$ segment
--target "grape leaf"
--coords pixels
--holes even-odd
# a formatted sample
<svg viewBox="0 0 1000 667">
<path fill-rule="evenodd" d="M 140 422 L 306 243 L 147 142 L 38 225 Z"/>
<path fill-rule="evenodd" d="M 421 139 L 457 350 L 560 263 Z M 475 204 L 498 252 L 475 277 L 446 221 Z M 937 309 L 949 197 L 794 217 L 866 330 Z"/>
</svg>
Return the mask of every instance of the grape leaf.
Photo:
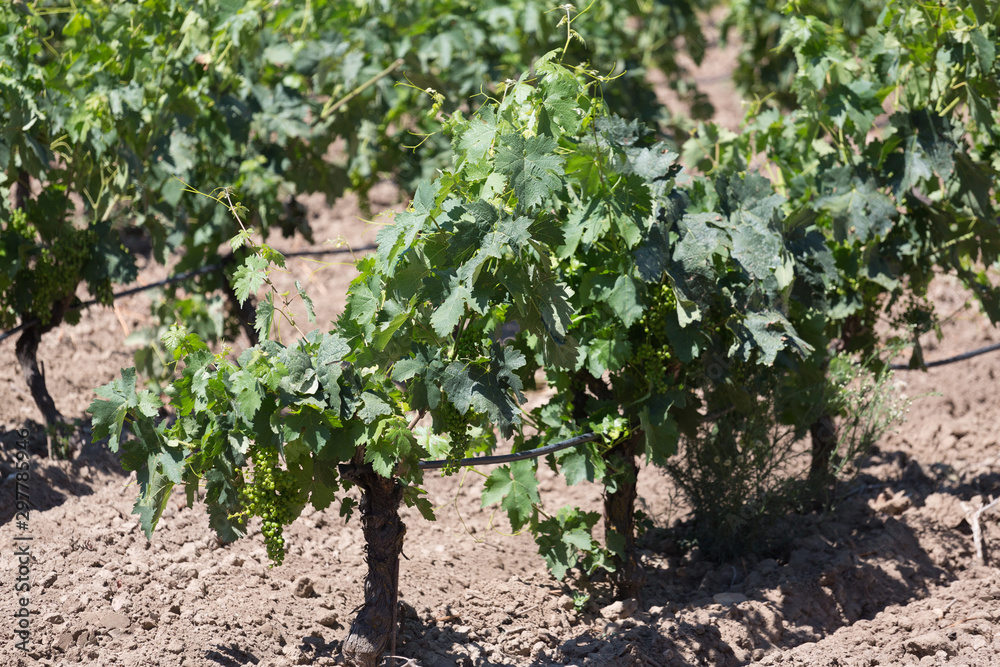
<svg viewBox="0 0 1000 667">
<path fill-rule="evenodd" d="M 297 293 L 302 300 L 306 308 L 308 321 L 311 323 L 316 323 L 316 317 L 314 304 L 312 300 L 304 290 L 297 279 L 294 283 Z"/>
<path fill-rule="evenodd" d="M 378 246 L 376 268 L 380 272 L 388 275 L 392 274 L 400 257 L 411 247 L 435 207 L 435 191 L 430 182 L 422 180 L 411 203 L 412 211 L 408 210 L 396 215 L 394 224 L 383 226 L 375 238 Z"/>
<path fill-rule="evenodd" d="M 595 512 L 582 512 L 575 508 L 563 507 L 554 517 L 550 517 L 539 523 L 536 535 L 536 542 L 539 546 L 539 551 L 553 575 L 560 581 L 569 569 L 577 565 L 580 559 L 580 552 L 590 552 L 598 547 L 592 537 L 592 530 L 601 516 Z"/>
<path fill-rule="evenodd" d="M 122 378 L 113 380 L 104 386 L 95 389 L 95 393 L 107 400 L 94 400 L 86 410 L 94 416 L 92 437 L 93 441 L 109 437 L 109 447 L 113 452 L 117 452 L 120 444 L 120 437 L 125 417 L 130 410 L 138 410 L 139 414 L 151 418 L 156 416 L 162 404 L 148 389 L 137 393 L 135 389 L 136 379 L 136 371 L 134 367 L 121 370 Z"/>
<path fill-rule="evenodd" d="M 498 148 L 495 161 L 497 171 L 509 177 L 518 201 L 518 209 L 522 211 L 540 205 L 551 195 L 562 189 L 562 182 L 559 177 L 563 174 L 562 159 L 554 153 L 557 145 L 552 138 L 545 136 L 536 136 L 526 139 L 519 134 L 503 135 L 501 144 Z"/>
<path fill-rule="evenodd" d="M 630 276 L 621 275 L 617 279 L 613 288 L 608 295 L 608 302 L 615 313 L 626 327 L 630 327 L 643 316 L 643 305 L 640 299 L 635 279 Z"/>
<path fill-rule="evenodd" d="M 541 501 L 537 491 L 537 483 L 531 461 L 524 460 L 515 462 L 509 466 L 502 466 L 494 471 L 486 481 L 482 499 L 482 506 L 485 507 L 500 502 L 502 508 L 507 511 L 513 530 L 520 530 L 529 520 L 534 510 L 533 505 Z"/>
<path fill-rule="evenodd" d="M 416 441 L 413 434 L 402 420 L 389 420 L 389 425 L 385 431 L 368 442 L 365 449 L 365 462 L 371 464 L 374 471 L 386 478 L 392 477 L 395 473 L 397 463 L 403 458 L 407 456 L 416 445 Z"/>
<path fill-rule="evenodd" d="M 234 273 L 232 285 L 238 301 L 241 305 L 245 303 L 251 294 L 257 293 L 267 276 L 268 260 L 257 254 L 253 254 L 246 257 L 243 263 Z"/>
<path fill-rule="evenodd" d="M 454 282 L 448 295 L 435 311 L 430 320 L 431 325 L 434 331 L 438 336 L 443 337 L 450 335 L 465 313 L 466 309 L 466 304 L 470 303 L 472 294 L 469 288 L 462 284 Z"/>
<path fill-rule="evenodd" d="M 498 124 L 496 115 L 492 107 L 484 104 L 469 122 L 468 126 L 462 134 L 462 138 L 458 143 L 458 151 L 465 154 L 463 162 L 459 166 L 460 170 L 466 162 L 475 164 L 480 162 L 490 152 L 498 134 Z"/>
<path fill-rule="evenodd" d="M 365 424 L 370 424 L 379 417 L 392 414 L 392 409 L 386 401 L 371 391 L 365 391 L 362 395 L 362 407 L 358 414 Z"/>
</svg>

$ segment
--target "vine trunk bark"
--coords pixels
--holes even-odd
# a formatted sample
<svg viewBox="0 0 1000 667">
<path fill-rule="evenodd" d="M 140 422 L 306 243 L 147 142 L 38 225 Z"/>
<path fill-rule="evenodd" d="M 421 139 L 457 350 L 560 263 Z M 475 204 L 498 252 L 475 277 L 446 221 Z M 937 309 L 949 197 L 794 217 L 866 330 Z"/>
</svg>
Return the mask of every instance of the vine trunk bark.
<svg viewBox="0 0 1000 667">
<path fill-rule="evenodd" d="M 812 455 L 808 479 L 809 486 L 812 490 L 815 503 L 822 507 L 828 507 L 832 499 L 832 491 L 834 479 L 830 469 L 830 463 L 832 455 L 838 445 L 838 430 L 834 417 L 828 414 L 822 414 L 810 427 L 812 451 Z"/>
<path fill-rule="evenodd" d="M 604 504 L 606 526 L 605 530 L 606 542 L 609 546 L 621 546 L 620 552 L 614 559 L 616 569 L 612 577 L 615 585 L 616 595 L 620 598 L 637 598 L 645 581 L 645 573 L 638 561 L 636 550 L 635 515 L 635 503 L 637 495 L 637 484 L 638 466 L 636 462 L 636 452 L 642 433 L 637 431 L 632 437 L 616 446 L 606 456 L 609 466 L 616 471 L 616 489 L 605 495 Z"/>
<path fill-rule="evenodd" d="M 37 322 L 26 327 L 18 338 L 15 347 L 16 358 L 21 368 L 25 382 L 49 429 L 62 429 L 65 424 L 65 419 L 58 409 L 47 389 L 45 378 L 37 359 L 37 353 L 41 337 L 61 322 L 61 314 L 55 313 L 50 323 L 44 326 Z M 53 445 L 54 436 L 47 437 L 49 458 L 54 458 Z"/>
<path fill-rule="evenodd" d="M 399 557 L 402 551 L 405 529 L 398 512 L 404 489 L 397 479 L 383 477 L 372 470 L 371 466 L 353 463 L 341 466 L 341 474 L 362 488 L 360 509 L 368 569 L 364 584 L 365 602 L 353 622 L 344 644 L 343 651 L 347 664 L 356 667 L 375 667 L 388 647 L 394 656 L 397 626 Z"/>
</svg>

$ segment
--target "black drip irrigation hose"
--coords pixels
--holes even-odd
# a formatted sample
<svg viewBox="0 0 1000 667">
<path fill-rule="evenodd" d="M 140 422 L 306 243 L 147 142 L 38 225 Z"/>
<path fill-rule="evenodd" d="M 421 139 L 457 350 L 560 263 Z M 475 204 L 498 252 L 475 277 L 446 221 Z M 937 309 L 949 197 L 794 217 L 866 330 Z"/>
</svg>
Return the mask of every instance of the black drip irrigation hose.
<svg viewBox="0 0 1000 667">
<path fill-rule="evenodd" d="M 597 440 L 601 438 L 599 434 L 587 433 L 566 440 L 534 449 L 516 453 L 502 455 L 473 457 L 456 461 L 442 460 L 419 461 L 418 466 L 422 470 L 439 469 L 451 465 L 456 467 L 492 465 L 540 457 L 547 454 Z"/>
<path fill-rule="evenodd" d="M 226 263 L 218 263 L 181 274 L 153 283 L 113 293 L 113 301 L 145 291 L 183 281 L 204 274 L 223 269 Z M 290 253 L 282 253 L 285 258 L 289 258 L 360 252 L 364 252 L 376 249 L 377 245 L 372 244 L 359 248 L 335 248 L 324 250 L 301 251 Z M 5 332 L 0 335 L 0 342 L 28 327 L 39 323 L 38 319 L 31 319 Z M 97 304 L 97 299 L 88 301 L 73 305 L 67 310 L 72 311 L 83 310 Z"/>
<path fill-rule="evenodd" d="M 995 351 L 1000 350 L 1000 344 L 994 344 L 992 345 L 980 348 L 951 357 L 926 363 L 922 368 L 929 368 L 947 365 L 969 359 Z M 906 364 L 889 364 L 890 370 L 918 370 L 922 367 L 913 368 Z"/>
</svg>

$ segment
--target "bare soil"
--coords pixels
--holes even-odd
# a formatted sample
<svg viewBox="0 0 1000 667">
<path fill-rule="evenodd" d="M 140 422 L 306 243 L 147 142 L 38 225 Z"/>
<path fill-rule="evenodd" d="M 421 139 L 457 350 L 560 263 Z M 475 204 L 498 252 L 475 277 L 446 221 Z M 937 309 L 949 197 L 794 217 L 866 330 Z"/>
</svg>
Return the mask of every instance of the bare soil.
<svg viewBox="0 0 1000 667">
<path fill-rule="evenodd" d="M 438 510 L 436 523 L 404 509 L 407 531 L 400 580 L 405 613 L 396 653 L 418 666 L 650 665 L 813 665 L 817 666 L 932 665 L 1000 665 L 1000 569 L 975 559 L 970 512 L 1000 494 L 1000 409 L 996 392 L 1000 353 L 922 372 L 899 372 L 899 388 L 914 400 L 907 421 L 858 464 L 858 476 L 840 483 L 835 512 L 788 517 L 788 547 L 770 557 L 712 563 L 678 544 L 669 530 L 687 511 L 664 473 L 645 467 L 639 477 L 640 500 L 657 525 L 641 539 L 641 560 L 649 578 L 641 600 L 613 602 L 603 581 L 590 583 L 591 600 L 574 605 L 572 581 L 557 582 L 548 574 L 529 535 L 508 535 L 506 523 L 480 507 L 481 475 L 427 476 L 425 487 Z M 55 665 L 335 665 L 352 615 L 361 603 L 365 567 L 360 525 L 340 519 L 336 510 L 309 511 L 285 532 L 290 550 L 284 566 L 270 570 L 258 524 L 247 538 L 226 546 L 217 542 L 202 504 L 188 509 L 181 495 L 173 498 L 152 541 L 147 541 L 131 511 L 137 489 L 105 447 L 89 444 L 73 462 L 42 459 L 41 419 L 16 368 L 13 338 L 0 343 L 0 552 L 0 666 Z M 125 335 L 149 322 L 147 295 L 116 303 L 117 309 L 90 309 L 78 327 L 64 326 L 44 337 L 40 350 L 50 390 L 64 416 L 83 418 L 94 391 L 132 363 Z M 935 282 L 932 297 L 945 314 L 942 341 L 925 337 L 927 359 L 941 358 L 998 341 L 1000 335 L 976 309 L 964 307 L 969 296 L 946 277 Z M 325 265 L 292 259 L 289 270 L 308 286 L 325 327 L 340 310 L 353 269 L 336 255 Z M 375 224 L 364 223 L 357 202 L 349 197 L 328 206 L 321 200 L 307 200 L 318 239 L 343 237 L 355 248 L 374 242 Z M 27 486 L 33 507 L 26 525 L 14 518 L 14 451 L 17 429 L 27 429 L 33 449 Z M 567 486 L 543 469 L 541 490 L 546 509 L 566 504 L 599 510 L 601 488 L 591 485 Z M 980 522 L 987 555 L 1000 548 L 1000 510 L 984 513 Z M 23 596 L 30 597 L 29 650 L 17 648 L 15 613 Z M 14 548 L 28 544 L 30 592 L 14 592 L 19 565 Z M 399 205 L 396 191 L 387 183 L 375 192 L 374 213 Z M 150 282 L 163 277 L 163 269 L 150 265 L 141 275 Z M 305 247 L 274 238 L 277 246 L 291 250 Z"/>
</svg>

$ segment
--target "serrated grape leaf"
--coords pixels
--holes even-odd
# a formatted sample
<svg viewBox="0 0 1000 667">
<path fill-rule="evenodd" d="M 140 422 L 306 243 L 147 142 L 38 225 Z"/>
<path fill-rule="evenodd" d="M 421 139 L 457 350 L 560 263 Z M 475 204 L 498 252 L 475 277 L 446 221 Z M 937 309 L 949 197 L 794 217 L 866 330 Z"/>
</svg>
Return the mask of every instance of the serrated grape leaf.
<svg viewBox="0 0 1000 667">
<path fill-rule="evenodd" d="M 137 470 L 137 478 L 140 488 L 140 495 L 135 504 L 132 513 L 140 517 L 141 526 L 147 538 L 150 539 L 165 509 L 175 483 L 157 469 L 155 457 L 149 458 L 149 464 Z"/>
<path fill-rule="evenodd" d="M 183 482 L 183 478 L 185 455 L 182 448 L 164 445 L 161 449 L 150 462 L 154 467 L 162 469 L 164 475 L 167 479 L 175 484 L 179 484 Z"/>
<path fill-rule="evenodd" d="M 534 285 L 534 301 L 549 334 L 558 342 L 567 334 L 572 322 L 573 309 L 569 301 L 569 290 L 565 285 L 557 283 L 552 275 L 547 275 Z"/>
<path fill-rule="evenodd" d="M 492 230 L 483 237 L 472 258 L 459 267 L 456 278 L 471 289 L 474 285 L 479 274 L 478 271 L 484 262 L 490 258 L 503 259 L 509 250 L 518 256 L 531 240 L 530 228 L 533 223 L 532 219 L 522 216 L 515 218 L 507 216 L 495 224 Z"/>
<path fill-rule="evenodd" d="M 422 454 L 413 434 L 408 427 L 405 421 L 398 419 L 391 419 L 380 422 L 376 428 L 376 432 L 366 445 L 364 462 L 372 464 L 373 470 L 382 476 L 388 478 L 394 475 L 398 463 L 412 454 Z"/>
<path fill-rule="evenodd" d="M 854 126 L 850 133 L 867 134 L 873 125 L 876 116 L 883 112 L 877 89 L 866 79 L 858 79 L 845 85 L 837 85 L 827 92 L 824 102 L 828 107 L 828 113 L 838 129 L 843 129 L 849 120 Z"/>
<path fill-rule="evenodd" d="M 778 352 L 784 349 L 797 347 L 801 351 L 808 354 L 813 348 L 799 337 L 792 326 L 782 314 L 775 311 L 768 311 L 760 313 L 750 313 L 746 315 L 743 325 L 749 333 L 750 340 L 746 341 L 740 348 L 744 359 L 749 360 L 755 347 L 759 355 L 757 360 L 759 364 L 769 366 L 773 364 Z"/>
<path fill-rule="evenodd" d="M 679 155 L 669 150 L 665 145 L 659 144 L 648 148 L 634 149 L 628 152 L 629 165 L 633 173 L 645 180 L 650 182 L 658 179 L 675 177 L 682 169 L 677 162 Z"/>
<path fill-rule="evenodd" d="M 826 210 L 833 220 L 834 237 L 838 242 L 855 241 L 865 243 L 874 238 L 883 238 L 888 234 L 898 213 L 891 198 L 877 190 L 872 182 L 853 180 L 846 191 L 821 197 L 815 203 L 817 210 Z"/>
<path fill-rule="evenodd" d="M 108 445 L 112 452 L 117 452 L 119 448 L 119 441 L 123 424 L 128 411 L 125 397 L 118 394 L 111 386 L 119 380 L 114 381 L 97 389 L 98 394 L 111 400 L 94 400 L 86 410 L 93 415 L 92 425 L 93 424 L 92 439 L 95 443 L 102 438 L 109 437 Z"/>
<path fill-rule="evenodd" d="M 736 173 L 732 173 L 724 176 L 720 176 L 716 183 L 716 188 L 720 198 L 720 207 L 725 216 L 731 218 L 740 214 L 753 216 L 753 218 L 769 222 L 773 215 L 784 201 L 784 198 L 774 192 L 774 188 L 770 181 L 762 176 L 753 173 L 742 176 Z"/>
<path fill-rule="evenodd" d="M 313 453 L 318 453 L 326 447 L 332 437 L 331 425 L 326 416 L 317 408 L 310 406 L 302 406 L 286 413 L 283 422 L 286 442 L 300 441 Z M 339 420 L 334 417 L 335 425 L 339 425 Z"/>
<path fill-rule="evenodd" d="M 350 352 L 350 348 L 345 340 L 335 335 L 325 334 L 316 353 L 316 375 L 322 387 L 329 406 L 335 410 L 343 410 L 340 381 L 343 374 L 342 359 Z"/>
<path fill-rule="evenodd" d="M 316 317 L 314 305 L 312 300 L 304 290 L 297 279 L 294 283 L 297 293 L 302 300 L 307 312 L 307 318 L 310 323 L 316 323 Z"/>
<path fill-rule="evenodd" d="M 390 321 L 380 325 L 378 329 L 372 337 L 372 344 L 374 348 L 379 351 L 384 350 L 397 330 L 410 319 L 411 313 L 407 311 L 403 311 L 396 314 Z"/>
<path fill-rule="evenodd" d="M 465 312 L 466 304 L 470 303 L 472 295 L 470 289 L 463 284 L 453 282 L 449 294 L 431 316 L 430 323 L 435 333 L 442 338 L 450 335 L 461 319 Z"/>
<path fill-rule="evenodd" d="M 253 421 L 254 416 L 262 404 L 262 396 L 257 378 L 247 368 L 234 373 L 231 377 L 233 384 L 234 403 L 238 407 L 241 417 L 249 423 Z"/>
<path fill-rule="evenodd" d="M 670 408 L 678 403 L 683 406 L 683 397 L 678 397 L 671 394 L 656 396 L 643 406 L 639 412 L 640 423 L 644 436 L 645 455 L 648 461 L 656 465 L 665 465 L 668 458 L 676 454 L 679 437 L 678 426 L 670 414 Z"/>
<path fill-rule="evenodd" d="M 484 373 L 480 367 L 473 367 L 474 384 L 471 389 L 471 404 L 476 411 L 487 414 L 502 436 L 506 438 L 512 436 L 514 426 L 520 423 L 520 415 L 517 405 L 527 400 L 521 392 L 522 383 L 515 371 L 525 365 L 526 361 L 522 353 L 511 347 L 501 347 L 496 344 L 491 348 L 490 365 Z"/>
<path fill-rule="evenodd" d="M 472 404 L 472 392 L 475 381 L 465 364 L 456 361 L 448 365 L 443 372 L 441 387 L 446 393 L 450 402 L 464 415 Z"/>
<path fill-rule="evenodd" d="M 644 218 L 651 212 L 652 204 L 647 183 L 637 176 L 624 176 L 616 185 L 616 188 L 606 203 L 605 214 L 608 218 L 610 227 L 615 234 L 621 237 L 629 248 L 633 248 L 640 243 L 645 225 Z"/>
<path fill-rule="evenodd" d="M 617 279 L 613 288 L 608 295 L 608 303 L 626 328 L 631 326 L 642 317 L 644 308 L 639 295 L 637 281 L 630 276 L 620 275 Z"/>
<path fill-rule="evenodd" d="M 327 509 L 336 498 L 336 491 L 338 487 L 329 486 L 321 480 L 322 476 L 317 469 L 319 467 L 314 465 L 314 478 L 310 488 L 310 492 L 309 501 L 317 511 L 323 511 Z"/>
<path fill-rule="evenodd" d="M 137 410 L 139 414 L 149 418 L 155 417 L 162 404 L 148 389 L 137 393 L 135 389 L 136 381 L 136 371 L 134 367 L 121 370 L 122 378 L 114 380 L 105 385 L 95 389 L 95 393 L 106 400 L 94 400 L 88 408 L 88 412 L 94 415 L 92 440 L 96 441 L 105 437 L 109 437 L 109 448 L 114 452 L 118 451 L 123 423 L 129 410 Z"/>
<path fill-rule="evenodd" d="M 405 358 L 398 361 L 394 364 L 391 376 L 392 380 L 396 382 L 403 382 L 423 373 L 424 369 L 426 369 L 428 364 L 427 359 L 422 355 L 418 355 L 417 357 Z"/>
<path fill-rule="evenodd" d="M 640 277 L 644 282 L 656 284 L 660 282 L 666 269 L 670 256 L 668 247 L 660 226 L 654 226 L 649 231 L 643 244 L 633 252 L 636 268 Z"/>
<path fill-rule="evenodd" d="M 227 544 L 235 541 L 245 536 L 246 532 L 245 518 L 230 518 L 230 510 L 227 506 L 210 504 L 208 508 L 210 527 L 214 529 L 220 541 Z"/>
<path fill-rule="evenodd" d="M 349 521 L 358 503 L 352 498 L 346 497 L 341 500 L 341 506 L 339 510 L 339 516 L 345 518 L 345 523 Z"/>
<path fill-rule="evenodd" d="M 584 481 L 595 481 L 597 473 L 590 450 L 584 446 L 571 448 L 557 454 L 556 459 L 561 473 L 569 485 L 574 485 Z"/>
<path fill-rule="evenodd" d="M 562 159 L 554 153 L 557 146 L 552 137 L 542 136 L 534 136 L 527 139 L 517 134 L 502 136 L 502 144 L 498 147 L 495 160 L 496 170 L 508 177 L 517 198 L 518 209 L 522 211 L 542 204 L 551 195 L 561 190 L 563 181 L 559 178 L 563 173 Z"/>
<path fill-rule="evenodd" d="M 686 273 L 698 274 L 712 276 L 711 265 L 712 258 L 719 248 L 724 247 L 724 232 L 710 225 L 716 225 L 723 221 L 722 215 L 711 213 L 698 213 L 694 214 L 686 214 L 679 223 L 680 239 L 674 249 L 673 260 L 681 265 Z"/>
<path fill-rule="evenodd" d="M 972 7 L 979 24 L 984 25 L 990 24 L 993 19 L 995 11 L 993 2 L 988 4 L 986 0 L 970 0 L 970 4 Z"/>
<path fill-rule="evenodd" d="M 512 434 L 514 425 L 520 423 L 520 415 L 517 407 L 519 402 L 525 402 L 521 380 L 515 372 L 527 362 L 522 353 L 515 349 L 495 344 L 491 349 L 490 364 L 485 368 L 479 364 L 466 364 L 456 361 L 448 365 L 442 374 L 441 385 L 449 400 L 461 414 L 465 414 L 471 406 L 475 411 L 487 414 L 503 436 L 508 437 Z"/>
<path fill-rule="evenodd" d="M 466 127 L 458 144 L 459 154 L 464 153 L 464 161 L 460 168 L 467 162 L 474 164 L 479 163 L 490 151 L 497 136 L 498 128 L 496 115 L 492 107 L 488 105 L 483 105 Z"/>
<path fill-rule="evenodd" d="M 593 377 L 601 377 L 605 371 L 613 372 L 621 369 L 629 359 L 632 352 L 631 345 L 627 339 L 622 336 L 623 332 L 616 330 L 614 338 L 592 338 L 586 346 L 587 362 L 587 368 Z"/>
<path fill-rule="evenodd" d="M 251 294 L 255 294 L 259 290 L 267 275 L 266 270 L 268 266 L 268 261 L 257 253 L 246 257 L 242 265 L 235 271 L 232 283 L 237 299 L 241 305 L 245 303 Z"/>
<path fill-rule="evenodd" d="M 557 369 L 576 370 L 582 365 L 583 359 L 579 353 L 579 347 L 577 339 L 572 334 L 558 339 L 551 336 L 542 337 L 542 354 L 546 363 Z"/>
<path fill-rule="evenodd" d="M 338 363 L 344 359 L 351 351 L 350 344 L 344 339 L 336 334 L 324 333 L 319 347 L 316 353 L 316 361 L 317 367 L 324 366 L 330 366 Z"/>
<path fill-rule="evenodd" d="M 568 570 L 579 562 L 579 552 L 590 553 L 598 546 L 592 538 L 592 530 L 601 516 L 595 512 L 581 512 L 574 508 L 563 507 L 555 517 L 550 517 L 539 523 L 536 535 L 539 551 L 553 575 L 558 579 L 563 578 Z"/>
<path fill-rule="evenodd" d="M 386 401 L 371 391 L 365 391 L 362 395 L 362 406 L 358 413 L 358 415 L 365 424 L 370 424 L 380 416 L 388 415 L 392 415 L 392 409 Z"/>
<path fill-rule="evenodd" d="M 994 216 L 991 196 L 994 186 L 993 181 L 987 171 L 982 168 L 965 153 L 956 152 L 955 157 L 956 176 L 958 181 L 958 195 L 961 201 L 973 211 L 978 217 L 992 220 Z"/>
<path fill-rule="evenodd" d="M 410 248 L 433 210 L 435 206 L 435 187 L 430 181 L 422 180 L 419 184 L 411 205 L 412 209 L 397 214 L 393 224 L 382 227 L 375 238 L 378 248 L 376 254 L 376 269 L 383 274 L 391 275 L 401 255 Z"/>
<path fill-rule="evenodd" d="M 254 326 L 261 340 L 267 340 L 269 337 L 275 313 L 272 293 L 267 293 L 263 299 L 257 304 Z"/>
<path fill-rule="evenodd" d="M 762 281 L 782 270 L 785 264 L 785 256 L 781 237 L 763 224 L 753 224 L 744 218 L 741 224 L 735 225 L 731 232 L 732 243 L 731 254 L 744 268 L 752 279 Z"/>
<path fill-rule="evenodd" d="M 540 534 L 536 536 L 536 542 L 539 546 L 539 551 L 552 575 L 557 581 L 561 581 L 569 570 L 577 564 L 578 556 L 569 543 L 563 539 L 567 532 L 551 518 L 539 523 L 539 530 Z"/>
<path fill-rule="evenodd" d="M 278 363 L 272 366 L 266 357 L 262 356 L 249 366 L 258 378 L 263 381 L 262 375 L 277 375 L 275 389 L 278 383 L 291 393 L 306 395 L 314 394 L 319 387 L 319 380 L 313 366 L 313 361 L 303 344 L 292 348 L 286 348 L 277 352 Z M 277 372 L 280 367 L 281 371 Z"/>
<path fill-rule="evenodd" d="M 992 69 L 996 55 L 996 47 L 988 35 L 987 27 L 988 22 L 980 21 L 981 25 L 976 29 L 969 31 L 970 40 L 982 71 L 987 73 Z M 974 1 L 973 6 L 977 4 Z"/>
<path fill-rule="evenodd" d="M 346 308 L 340 321 L 346 320 L 362 331 L 366 338 L 370 338 L 373 329 L 372 322 L 380 302 L 378 293 L 373 290 L 371 285 L 361 280 L 357 280 L 351 287 L 348 293 Z"/>
<path fill-rule="evenodd" d="M 513 530 L 518 531 L 529 521 L 533 511 L 533 504 L 540 501 L 537 490 L 537 481 L 530 461 L 518 461 L 508 466 L 503 466 L 493 471 L 485 482 L 482 497 L 482 506 L 485 507 L 500 502 L 502 508 L 506 510 Z"/>
</svg>

